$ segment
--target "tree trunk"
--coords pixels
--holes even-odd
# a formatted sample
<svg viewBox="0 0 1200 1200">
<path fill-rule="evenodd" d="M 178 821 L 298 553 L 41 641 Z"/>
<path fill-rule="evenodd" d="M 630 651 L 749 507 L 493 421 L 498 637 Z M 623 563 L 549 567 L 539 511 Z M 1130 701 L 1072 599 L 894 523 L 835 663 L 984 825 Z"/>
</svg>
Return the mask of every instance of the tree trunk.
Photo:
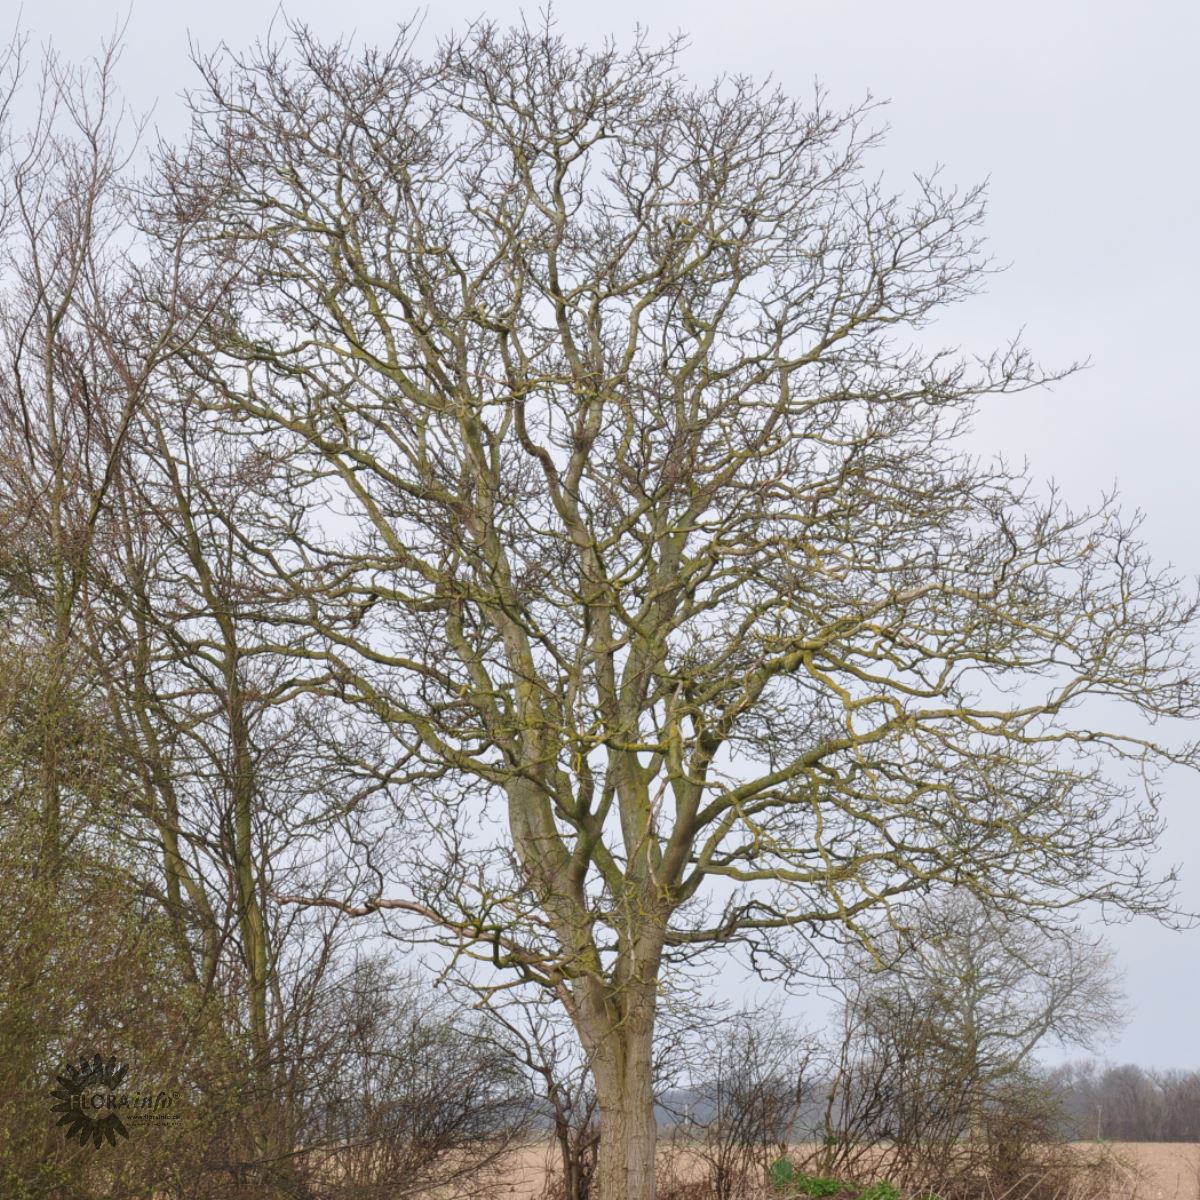
<svg viewBox="0 0 1200 1200">
<path fill-rule="evenodd" d="M 652 1076 L 653 1003 L 649 1011 L 632 1015 L 612 1029 L 599 1047 L 592 1062 L 600 1112 L 600 1138 L 597 1169 L 597 1200 L 655 1200 L 656 1130 Z"/>
<path fill-rule="evenodd" d="M 573 1131 L 564 1115 L 557 1119 L 556 1138 L 558 1142 L 564 1178 L 565 1200 L 594 1200 L 597 1194 L 593 1185 L 594 1161 L 591 1141 L 586 1130 Z"/>
</svg>

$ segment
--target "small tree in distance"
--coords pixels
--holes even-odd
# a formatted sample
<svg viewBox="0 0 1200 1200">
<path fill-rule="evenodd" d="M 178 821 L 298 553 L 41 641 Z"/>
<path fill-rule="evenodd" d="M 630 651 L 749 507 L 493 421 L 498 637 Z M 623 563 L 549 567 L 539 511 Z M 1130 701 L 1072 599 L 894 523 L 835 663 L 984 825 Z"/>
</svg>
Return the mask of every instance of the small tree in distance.
<svg viewBox="0 0 1200 1200">
<path fill-rule="evenodd" d="M 861 1146 L 886 1141 L 896 1175 L 946 1184 L 953 1170 L 1012 1174 L 1017 1159 L 1063 1135 L 1065 1116 L 1033 1058 L 1048 1043 L 1093 1049 L 1124 1024 L 1123 998 L 1110 949 L 1078 928 L 1052 928 L 1027 919 L 996 916 L 969 893 L 958 893 L 897 914 L 848 957 L 844 1010 L 845 1043 L 829 1100 L 830 1161 L 852 1162 Z"/>
<path fill-rule="evenodd" d="M 1092 1050 L 1119 1031 L 1127 1017 L 1113 954 L 1100 938 L 1089 938 L 1080 928 L 1052 929 L 1028 920 L 995 916 L 969 893 L 955 893 L 910 915 L 897 913 L 898 924 L 873 940 L 874 957 L 860 950 L 853 955 L 851 1004 L 873 1011 L 886 1022 L 889 1007 L 904 1005 L 920 1010 L 936 1029 L 945 1052 L 955 1052 L 980 1088 L 1018 1076 L 1047 1042 Z"/>
<path fill-rule="evenodd" d="M 552 1173 L 547 1182 L 547 1196 L 561 1196 L 563 1200 L 587 1200 L 595 1194 L 593 1187 L 599 1138 L 598 1107 L 593 1077 L 587 1061 L 562 1014 L 544 995 L 537 994 L 506 998 L 506 1002 L 485 1008 L 486 1018 L 498 1028 L 500 1048 L 526 1073 L 538 1105 L 534 1112 L 547 1120 L 561 1171 L 561 1182 Z"/>
<path fill-rule="evenodd" d="M 287 895 L 293 902 L 408 914 L 453 952 L 549 992 L 567 1012 L 593 1071 L 602 1121 L 597 1181 L 602 1200 L 651 1200 L 656 1130 L 651 1055 L 662 972 L 702 954 L 742 949 L 757 969 L 793 970 L 813 938 L 857 939 L 871 914 L 909 897 L 963 887 L 998 916 L 1095 899 L 1123 911 L 1165 914 L 1170 894 L 1143 869 L 1160 829 L 1152 801 L 1159 768 L 1198 756 L 1142 737 L 1143 717 L 1195 717 L 1199 699 L 1187 653 L 1194 603 L 1153 566 L 1113 503 L 1076 511 L 1001 464 L 986 466 L 957 448 L 975 406 L 1052 379 L 1016 344 L 981 359 L 930 346 L 928 324 L 983 283 L 982 194 L 921 177 L 907 195 L 889 194 L 869 171 L 871 105 L 839 110 L 735 78 L 696 88 L 678 70 L 678 44 L 571 49 L 547 26 L 504 33 L 483 22 L 420 57 L 409 29 L 383 50 L 321 45 L 309 32 L 203 62 L 191 142 L 163 160 L 151 217 L 191 271 L 222 280 L 230 299 L 203 334 L 176 347 L 190 374 L 177 395 L 273 463 L 273 485 L 238 538 L 270 600 L 279 653 L 319 692 L 376 721 L 395 746 L 392 785 L 409 856 L 362 891 Z"/>
</svg>

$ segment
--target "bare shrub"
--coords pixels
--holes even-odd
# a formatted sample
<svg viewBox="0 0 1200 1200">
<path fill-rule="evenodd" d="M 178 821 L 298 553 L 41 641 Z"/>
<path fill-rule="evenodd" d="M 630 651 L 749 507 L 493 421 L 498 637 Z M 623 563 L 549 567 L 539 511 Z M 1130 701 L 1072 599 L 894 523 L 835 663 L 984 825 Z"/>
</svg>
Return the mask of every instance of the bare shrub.
<svg viewBox="0 0 1200 1200">
<path fill-rule="evenodd" d="M 526 1131 L 529 1113 L 527 1089 L 510 1056 L 501 1052 L 480 1018 L 465 1013 L 415 978 L 403 974 L 378 957 L 361 960 L 323 992 L 313 1019 L 323 1039 L 305 1064 L 313 1086 L 306 1098 L 306 1155 L 311 1194 L 321 1200 L 371 1200 L 427 1188 L 453 1189 L 487 1170 Z"/>
<path fill-rule="evenodd" d="M 597 1096 L 589 1064 L 561 1013 L 537 994 L 508 996 L 505 1003 L 485 1007 L 485 1014 L 500 1033 L 498 1048 L 526 1074 L 537 1118 L 549 1126 L 558 1159 L 558 1170 L 548 1172 L 543 1192 L 544 1200 L 587 1200 L 592 1192 L 600 1135 Z"/>
<path fill-rule="evenodd" d="M 732 1200 L 760 1192 L 770 1162 L 785 1153 L 796 1132 L 802 1104 L 806 1098 L 815 1044 L 784 1019 L 776 1005 L 739 1011 L 706 1029 L 699 1040 L 685 1117 L 675 1139 L 704 1165 L 707 1193 L 720 1200 Z"/>
</svg>

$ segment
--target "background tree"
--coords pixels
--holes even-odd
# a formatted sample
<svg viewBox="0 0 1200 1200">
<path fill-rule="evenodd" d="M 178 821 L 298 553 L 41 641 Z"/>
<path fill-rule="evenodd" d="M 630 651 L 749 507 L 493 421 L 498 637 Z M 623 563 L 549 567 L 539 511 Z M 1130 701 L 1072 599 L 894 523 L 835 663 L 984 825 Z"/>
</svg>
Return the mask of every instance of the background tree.
<svg viewBox="0 0 1200 1200">
<path fill-rule="evenodd" d="M 1155 570 L 1113 504 L 1075 511 L 1000 464 L 986 466 L 955 447 L 976 403 L 1047 381 L 1017 345 L 979 361 L 930 344 L 929 321 L 982 283 L 982 196 L 925 179 L 894 196 L 866 172 L 869 107 L 833 111 L 819 93 L 807 107 L 743 78 L 692 88 L 675 67 L 675 46 L 573 50 L 548 27 L 502 33 L 483 23 L 420 59 L 405 31 L 393 47 L 356 54 L 306 34 L 205 62 L 191 142 L 162 164 L 159 229 L 192 228 L 188 261 L 236 278 L 220 320 L 179 348 L 217 422 L 289 464 L 289 504 L 261 503 L 276 529 L 256 550 L 317 642 L 288 648 L 328 672 L 330 693 L 381 722 L 405 753 L 403 821 L 428 825 L 419 853 L 365 894 L 290 895 L 365 913 L 388 907 L 440 931 L 449 947 L 551 990 L 568 1011 L 594 1070 L 602 1120 L 599 1179 L 604 1200 L 652 1197 L 655 1133 L 650 1061 L 663 964 L 717 947 L 790 969 L 806 938 L 857 935 L 863 917 L 898 898 L 963 886 L 997 914 L 1096 900 L 1123 910 L 1164 914 L 1168 896 L 1142 868 L 1159 830 L 1152 801 L 1158 768 L 1196 756 L 1143 738 L 1139 718 L 1196 715 L 1186 643 L 1194 605 Z M 313 498 L 299 527 L 290 501 L 302 490 Z"/>
<path fill-rule="evenodd" d="M 59 717 L 84 678 L 76 637 L 88 597 L 88 567 L 104 539 L 106 502 L 129 425 L 163 345 L 138 338 L 132 356 L 122 355 L 139 314 L 133 280 L 123 268 L 128 199 L 119 178 L 128 158 L 113 77 L 116 43 L 107 46 L 92 70 L 77 70 L 51 53 L 42 60 L 35 121 L 3 146 L 6 227 L 0 246 L 0 459 L 0 503 L 4 534 L 0 568 L 8 629 L 20 626 L 27 644 L 39 646 L 42 724 L 38 756 L 43 829 L 42 870 L 54 871 L 63 850 L 60 832 L 75 767 L 69 748 L 59 749 L 59 738 L 71 739 L 74 731 Z M 19 40 L 10 50 L 13 95 L 26 65 Z"/>
<path fill-rule="evenodd" d="M 329 994 L 350 972 L 359 940 L 337 914 L 301 912 L 272 901 L 272 886 L 321 889 L 345 870 L 330 854 L 336 838 L 362 838 L 373 796 L 386 787 L 389 756 L 377 731 L 366 737 L 347 711 L 309 693 L 307 660 L 274 645 L 271 599 L 239 545 L 254 527 L 256 496 L 277 481 L 272 459 L 209 428 L 172 363 L 171 352 L 223 298 L 221 277 L 197 278 L 185 261 L 186 226 L 154 257 L 138 239 L 138 195 L 127 170 L 138 141 L 115 86 L 116 41 L 89 68 L 76 68 L 49 53 L 25 78 L 32 128 L 0 138 L 0 546 L 0 815 L 7 897 L 0 909 L 0 1044 L 7 1055 L 2 1130 L 4 1195 L 184 1196 L 310 1195 L 334 1129 L 316 1119 L 318 1065 L 353 1058 Z M 396 1031 L 375 1023 L 373 1047 L 359 1034 L 353 1051 L 394 1065 L 372 1088 L 375 1134 L 354 1129 L 363 1150 L 353 1173 L 360 1191 L 394 1185 L 396 1172 L 444 1183 L 492 1159 L 520 1119 L 519 1104 L 501 1120 L 495 1052 L 427 1000 L 389 985 L 389 1013 L 428 1026 L 425 1056 L 454 1052 L 459 1073 L 443 1071 L 443 1086 L 464 1085 L 456 1110 L 396 1118 L 413 1084 L 394 1064 Z M 190 1100 L 186 1123 L 176 1138 L 153 1136 L 113 1164 L 62 1142 L 47 1091 L 65 1061 L 101 1050 L 131 1064 L 132 1078 L 175 1081 Z M 0 118 L 30 67 L 19 42 L 1 62 Z"/>
<path fill-rule="evenodd" d="M 1097 1065 L 1093 1060 L 1066 1064 L 1049 1073 L 1049 1081 L 1070 1119 L 1073 1134 L 1083 1140 L 1200 1142 L 1200 1071 L 1182 1069 L 1152 1072 L 1132 1064 Z"/>
<path fill-rule="evenodd" d="M 477 1005 L 498 1030 L 497 1049 L 520 1068 L 531 1086 L 535 1127 L 549 1128 L 558 1169 L 550 1168 L 545 1195 L 552 1200 L 585 1200 L 596 1195 L 596 1172 L 600 1135 L 598 1096 L 591 1064 L 561 1005 L 546 990 L 484 984 L 477 978 L 459 976 L 452 983 L 458 995 Z M 667 989 L 664 1008 L 657 1022 L 651 1067 L 652 1083 L 659 1123 L 687 1122 L 695 1073 L 701 1071 L 711 1044 L 706 1038 L 714 1023 L 726 1029 L 722 1002 L 705 990 L 680 985 Z"/>
<path fill-rule="evenodd" d="M 151 305 L 128 252 L 132 203 L 122 177 L 137 130 L 125 118 L 114 83 L 115 41 L 88 67 L 76 68 L 49 51 L 35 64 L 18 38 L 0 58 L 9 72 L 0 109 L 32 101 L 29 127 L 0 132 L 0 628 L 0 820 L 5 848 L 0 1023 L 5 1059 L 4 1192 L 16 1196 L 71 1194 L 149 1195 L 163 1183 L 166 1156 L 190 1159 L 202 1137 L 152 1134 L 140 1150 L 109 1169 L 54 1130 L 48 1090 L 64 1063 L 94 1052 L 98 1036 L 142 1077 L 169 1084 L 191 1077 L 201 1047 L 219 1058 L 164 917 L 138 887 L 146 865 L 124 823 L 128 762 L 107 718 L 103 682 L 88 651 L 87 621 L 96 594 L 94 567 L 111 547 L 111 502 L 133 422 L 181 310 L 169 276 L 157 276 Z"/>
<path fill-rule="evenodd" d="M 590 1066 L 561 1011 L 556 1011 L 548 997 L 536 993 L 506 997 L 486 1007 L 487 1016 L 501 1028 L 499 1044 L 525 1073 L 536 1101 L 533 1107 L 535 1122 L 539 1117 L 549 1125 L 557 1154 L 563 1200 L 587 1200 L 595 1194 L 593 1186 L 600 1135 L 597 1096 Z"/>
<path fill-rule="evenodd" d="M 859 950 L 851 958 L 848 1002 L 865 1020 L 886 1027 L 901 1008 L 920 1013 L 934 1035 L 934 1047 L 948 1062 L 953 1058 L 980 1099 L 1029 1068 L 1037 1051 L 1048 1043 L 1092 1049 L 1118 1032 L 1125 1020 L 1123 1000 L 1111 950 L 1076 927 L 1053 932 L 1032 921 L 994 916 L 971 894 L 964 891 L 914 911 L 895 914 L 896 926 L 883 929 L 872 941 L 870 954 Z"/>
<path fill-rule="evenodd" d="M 1064 1115 L 1034 1056 L 1049 1043 L 1094 1048 L 1124 1023 L 1122 998 L 1110 950 L 1078 929 L 1051 931 L 1028 919 L 997 916 L 966 892 L 892 914 L 892 923 L 875 930 L 869 945 L 849 955 L 843 1023 L 845 1038 L 827 1109 L 830 1168 L 842 1168 L 856 1160 L 863 1145 L 887 1141 L 896 1178 L 947 1178 L 950 1164 L 962 1175 L 988 1171 L 994 1178 L 1015 1172 L 1015 1157 L 1062 1136 Z"/>
<path fill-rule="evenodd" d="M 312 1034 L 296 1046 L 296 1061 L 302 1064 L 307 1093 L 294 1107 L 304 1118 L 297 1141 L 304 1160 L 306 1193 L 323 1200 L 385 1200 L 396 1195 L 474 1196 L 499 1184 L 506 1153 L 527 1133 L 531 1100 L 528 1084 L 507 1044 L 500 1042 L 482 1015 L 464 1008 L 417 977 L 405 974 L 386 958 L 365 953 L 351 962 L 340 961 L 323 980 L 310 1016 Z"/>
</svg>

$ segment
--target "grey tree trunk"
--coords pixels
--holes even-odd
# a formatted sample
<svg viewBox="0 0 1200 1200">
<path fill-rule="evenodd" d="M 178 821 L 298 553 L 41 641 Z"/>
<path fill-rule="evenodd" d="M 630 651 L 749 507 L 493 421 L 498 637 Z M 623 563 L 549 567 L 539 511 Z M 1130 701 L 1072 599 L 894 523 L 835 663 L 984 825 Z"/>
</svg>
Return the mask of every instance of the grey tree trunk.
<svg viewBox="0 0 1200 1200">
<path fill-rule="evenodd" d="M 598 1200 L 655 1200 L 656 1129 L 652 1073 L 653 999 L 640 1002 L 599 1041 L 594 1054 L 593 1067 L 600 1113 L 600 1138 L 596 1179 Z"/>
</svg>

